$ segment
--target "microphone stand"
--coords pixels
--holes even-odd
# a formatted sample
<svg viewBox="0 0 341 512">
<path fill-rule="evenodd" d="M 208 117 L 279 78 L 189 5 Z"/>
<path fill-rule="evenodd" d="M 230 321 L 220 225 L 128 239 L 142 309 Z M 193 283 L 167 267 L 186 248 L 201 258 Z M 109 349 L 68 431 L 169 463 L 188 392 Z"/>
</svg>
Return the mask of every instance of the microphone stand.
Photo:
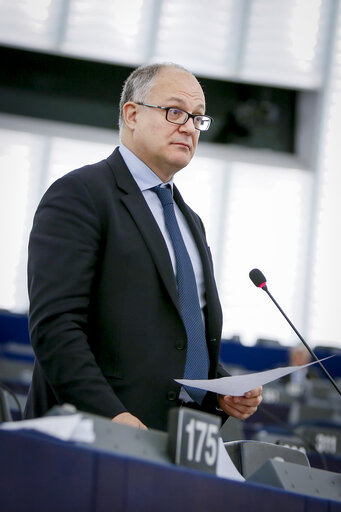
<svg viewBox="0 0 341 512">
<path fill-rule="evenodd" d="M 279 310 L 302 342 L 311 355 L 318 363 L 322 370 L 330 381 L 338 393 L 341 395 L 341 391 L 332 377 L 324 366 L 319 360 L 313 351 L 306 342 L 301 335 L 287 316 L 277 302 L 269 291 L 266 284 L 260 286 L 267 294 L 274 303 Z"/>
</svg>

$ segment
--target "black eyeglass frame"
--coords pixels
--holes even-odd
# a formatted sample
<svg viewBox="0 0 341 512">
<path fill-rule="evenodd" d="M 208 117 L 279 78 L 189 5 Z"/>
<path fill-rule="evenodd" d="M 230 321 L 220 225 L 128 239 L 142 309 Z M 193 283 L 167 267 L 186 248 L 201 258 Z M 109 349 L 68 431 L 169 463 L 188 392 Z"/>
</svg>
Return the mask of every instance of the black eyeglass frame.
<svg viewBox="0 0 341 512">
<path fill-rule="evenodd" d="M 172 106 L 171 107 L 167 107 L 149 104 L 148 104 L 141 102 L 135 102 L 136 104 L 148 107 L 161 109 L 166 111 L 166 120 L 172 124 L 183 125 L 191 118 L 193 119 L 195 129 L 199 131 L 208 131 L 210 127 L 213 120 L 213 118 L 205 114 L 201 115 L 197 114 L 192 114 L 180 108 Z M 168 114 L 170 109 L 175 109 L 185 113 L 188 117 L 182 122 L 178 122 L 169 120 L 168 118 Z M 210 123 L 207 129 L 200 130 L 200 128 L 195 127 L 195 118 L 204 118 L 210 121 Z"/>
</svg>

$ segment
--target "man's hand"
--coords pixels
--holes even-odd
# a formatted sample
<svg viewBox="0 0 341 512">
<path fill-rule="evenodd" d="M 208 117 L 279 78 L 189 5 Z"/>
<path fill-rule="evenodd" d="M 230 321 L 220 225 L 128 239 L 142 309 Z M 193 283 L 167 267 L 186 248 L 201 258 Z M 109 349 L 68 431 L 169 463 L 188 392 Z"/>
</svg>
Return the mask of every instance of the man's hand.
<svg viewBox="0 0 341 512">
<path fill-rule="evenodd" d="M 237 396 L 222 395 L 218 395 L 218 403 L 220 408 L 229 415 L 242 420 L 246 419 L 255 413 L 262 400 L 262 387 L 260 386 L 244 394 L 244 396 Z"/>
<path fill-rule="evenodd" d="M 119 414 L 112 419 L 113 422 L 115 422 L 123 424 L 137 428 L 145 430 L 147 430 L 147 428 L 138 418 L 127 412 L 124 412 Z"/>
</svg>

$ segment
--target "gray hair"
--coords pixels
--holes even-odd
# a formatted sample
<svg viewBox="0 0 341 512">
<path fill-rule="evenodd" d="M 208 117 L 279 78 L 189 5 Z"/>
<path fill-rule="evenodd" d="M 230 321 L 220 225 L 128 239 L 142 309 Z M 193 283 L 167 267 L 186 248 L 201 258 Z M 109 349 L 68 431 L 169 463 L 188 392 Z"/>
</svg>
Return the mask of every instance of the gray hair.
<svg viewBox="0 0 341 512">
<path fill-rule="evenodd" d="M 143 65 L 135 69 L 128 77 L 124 83 L 121 95 L 119 109 L 119 126 L 120 131 L 124 125 L 123 107 L 125 103 L 130 101 L 137 102 L 146 102 L 158 74 L 163 68 L 170 67 L 180 69 L 192 75 L 187 69 L 177 64 L 171 63 L 154 63 L 156 64 Z"/>
</svg>

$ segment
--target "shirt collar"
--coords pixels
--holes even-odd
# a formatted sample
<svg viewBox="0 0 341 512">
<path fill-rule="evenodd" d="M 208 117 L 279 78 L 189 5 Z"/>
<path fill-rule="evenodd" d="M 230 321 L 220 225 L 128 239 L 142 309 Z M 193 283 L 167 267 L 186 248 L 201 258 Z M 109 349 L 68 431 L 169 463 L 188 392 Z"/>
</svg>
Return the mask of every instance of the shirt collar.
<svg viewBox="0 0 341 512">
<path fill-rule="evenodd" d="M 130 150 L 124 145 L 125 144 L 120 143 L 119 150 L 121 155 L 138 186 L 142 192 L 157 186 L 164 184 L 160 178 L 141 160 Z M 166 184 L 170 184 L 173 193 L 173 178 Z"/>
</svg>

